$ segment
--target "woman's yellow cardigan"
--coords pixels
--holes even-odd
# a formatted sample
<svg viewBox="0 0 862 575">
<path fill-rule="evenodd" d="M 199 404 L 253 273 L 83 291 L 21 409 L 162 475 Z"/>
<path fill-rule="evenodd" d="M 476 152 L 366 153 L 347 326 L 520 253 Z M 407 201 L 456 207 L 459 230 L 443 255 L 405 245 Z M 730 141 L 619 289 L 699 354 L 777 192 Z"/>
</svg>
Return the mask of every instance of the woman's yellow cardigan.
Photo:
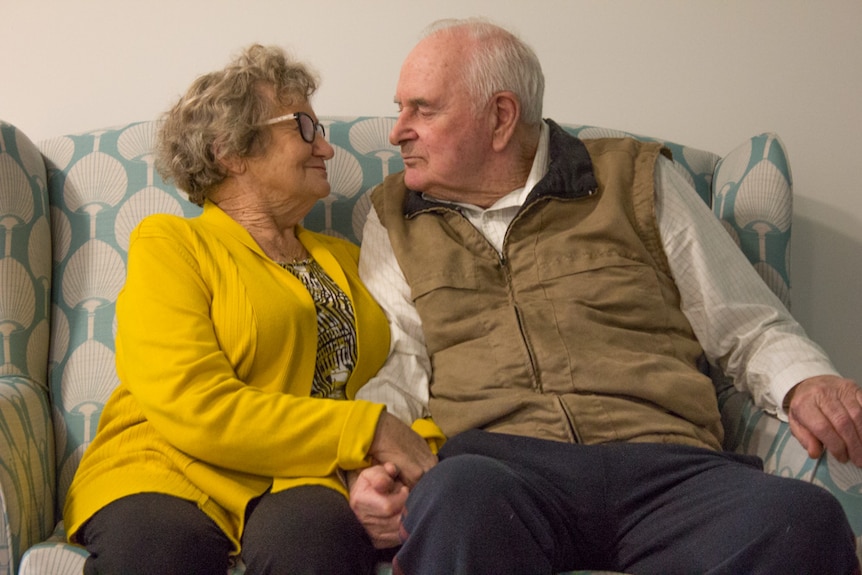
<svg viewBox="0 0 862 575">
<path fill-rule="evenodd" d="M 188 219 L 163 214 L 147 217 L 133 232 L 129 248 L 127 282 L 117 301 L 117 369 L 120 383 L 104 407 L 96 437 L 86 451 L 66 498 L 64 517 L 70 540 L 89 517 L 115 499 L 141 492 L 159 492 L 194 501 L 231 537 L 238 551 L 247 502 L 271 488 L 275 492 L 299 485 L 320 484 L 347 494 L 335 470 L 360 468 L 369 464 L 367 455 L 383 406 L 364 401 L 340 401 L 310 397 L 317 347 L 316 305 L 300 281 L 269 259 L 244 228 L 210 202 L 200 217 Z M 354 305 L 358 344 L 357 364 L 346 385 L 349 399 L 384 363 L 390 345 L 387 319 L 358 279 L 358 247 L 346 241 L 298 228 L 298 237 L 312 256 L 348 296 Z"/>
</svg>

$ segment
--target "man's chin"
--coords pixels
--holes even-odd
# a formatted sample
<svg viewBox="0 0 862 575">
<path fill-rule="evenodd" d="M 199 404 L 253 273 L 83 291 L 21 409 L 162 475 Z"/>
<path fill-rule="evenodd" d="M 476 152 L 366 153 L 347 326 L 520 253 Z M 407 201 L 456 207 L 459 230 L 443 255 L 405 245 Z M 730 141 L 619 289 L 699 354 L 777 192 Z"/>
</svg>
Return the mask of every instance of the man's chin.
<svg viewBox="0 0 862 575">
<path fill-rule="evenodd" d="M 424 182 L 420 175 L 414 172 L 416 171 L 409 168 L 405 170 L 404 179 L 405 184 L 407 188 L 416 191 L 422 191 L 424 186 Z"/>
</svg>

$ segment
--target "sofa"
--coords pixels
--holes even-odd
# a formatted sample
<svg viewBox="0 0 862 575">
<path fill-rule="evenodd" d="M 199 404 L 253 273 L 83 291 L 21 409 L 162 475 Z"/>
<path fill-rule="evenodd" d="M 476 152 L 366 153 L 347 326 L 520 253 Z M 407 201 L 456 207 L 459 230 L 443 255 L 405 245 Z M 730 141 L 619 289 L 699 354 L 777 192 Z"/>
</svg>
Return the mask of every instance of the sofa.
<svg viewBox="0 0 862 575">
<path fill-rule="evenodd" d="M 61 512 L 68 487 L 82 455 L 95 434 L 102 407 L 118 381 L 114 366 L 115 300 L 124 280 L 129 233 L 143 217 L 158 211 L 193 216 L 200 211 L 177 190 L 163 182 L 154 169 L 152 152 L 157 122 L 145 121 L 46 139 L 36 144 L 12 124 L 0 122 L 0 427 L 0 575 L 60 575 L 80 573 L 87 551 L 65 543 Z M 791 173 L 785 148 L 776 134 L 766 133 L 752 137 L 724 155 L 666 141 L 677 165 L 778 297 L 790 306 L 790 246 L 792 211 Z M 370 204 L 367 192 L 387 175 L 402 169 L 399 151 L 387 142 L 394 117 L 321 117 L 336 155 L 327 163 L 333 192 L 306 217 L 304 226 L 361 243 L 363 223 Z M 724 449 L 761 456 L 768 472 L 813 482 L 834 493 L 846 510 L 857 539 L 862 533 L 862 470 L 827 457 L 812 461 L 791 435 L 787 424 L 755 408 L 749 397 L 712 368 L 726 433 Z M 563 127 L 582 138 L 629 135 L 647 140 L 664 141 L 615 130 L 568 123 Z M 241 574 L 241 564 L 231 570 Z"/>
</svg>

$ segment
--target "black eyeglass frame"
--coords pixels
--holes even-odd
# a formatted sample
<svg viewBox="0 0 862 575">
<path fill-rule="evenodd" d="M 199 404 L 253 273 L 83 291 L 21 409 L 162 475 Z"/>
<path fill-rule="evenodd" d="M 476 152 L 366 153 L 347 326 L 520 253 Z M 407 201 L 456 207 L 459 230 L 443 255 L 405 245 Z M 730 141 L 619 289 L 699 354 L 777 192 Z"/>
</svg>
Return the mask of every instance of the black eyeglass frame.
<svg viewBox="0 0 862 575">
<path fill-rule="evenodd" d="M 325 128 L 321 123 L 317 122 L 308 114 L 304 112 L 298 112 L 276 117 L 259 124 L 260 126 L 271 125 L 290 120 L 295 119 L 301 136 L 304 141 L 309 144 L 313 143 L 315 138 L 318 133 L 325 138 Z"/>
</svg>

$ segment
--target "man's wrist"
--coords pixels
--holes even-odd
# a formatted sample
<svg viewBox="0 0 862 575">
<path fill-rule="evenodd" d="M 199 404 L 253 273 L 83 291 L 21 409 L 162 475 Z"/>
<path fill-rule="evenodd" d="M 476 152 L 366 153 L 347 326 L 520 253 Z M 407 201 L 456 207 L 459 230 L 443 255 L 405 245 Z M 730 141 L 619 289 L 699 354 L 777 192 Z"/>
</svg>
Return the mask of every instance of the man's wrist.
<svg viewBox="0 0 862 575">
<path fill-rule="evenodd" d="M 798 383 L 789 389 L 785 395 L 782 403 L 782 407 L 785 412 L 788 412 L 790 408 L 792 400 L 800 385 L 807 380 L 803 380 Z"/>
</svg>

